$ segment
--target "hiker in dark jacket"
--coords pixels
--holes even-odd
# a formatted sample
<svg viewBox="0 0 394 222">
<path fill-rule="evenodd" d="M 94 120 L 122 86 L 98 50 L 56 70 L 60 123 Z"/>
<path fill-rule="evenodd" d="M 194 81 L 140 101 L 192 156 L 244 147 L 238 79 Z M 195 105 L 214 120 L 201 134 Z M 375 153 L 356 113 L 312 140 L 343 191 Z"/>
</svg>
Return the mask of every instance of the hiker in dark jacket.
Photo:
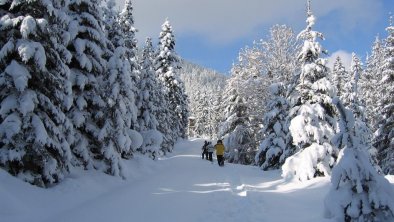
<svg viewBox="0 0 394 222">
<path fill-rule="evenodd" d="M 208 147 L 208 142 L 206 141 L 204 141 L 204 144 L 202 148 L 202 158 L 203 160 L 205 155 L 205 159 L 209 160 L 208 159 L 208 149 L 207 145 Z"/>
</svg>

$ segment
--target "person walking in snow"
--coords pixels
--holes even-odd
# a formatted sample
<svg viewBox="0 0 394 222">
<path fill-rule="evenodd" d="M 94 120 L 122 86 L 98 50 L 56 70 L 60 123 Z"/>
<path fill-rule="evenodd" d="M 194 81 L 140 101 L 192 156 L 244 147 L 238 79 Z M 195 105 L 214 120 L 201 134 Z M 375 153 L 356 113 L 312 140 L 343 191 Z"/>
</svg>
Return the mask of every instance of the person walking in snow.
<svg viewBox="0 0 394 222">
<path fill-rule="evenodd" d="M 202 159 L 204 159 L 204 156 L 208 161 L 208 149 L 207 145 L 208 147 L 208 142 L 206 141 L 204 141 L 204 144 L 202 148 Z"/>
<path fill-rule="evenodd" d="M 224 166 L 224 157 L 223 157 L 225 150 L 225 146 L 223 144 L 222 140 L 218 140 L 216 145 L 214 147 L 216 151 L 217 159 L 219 167 L 220 166 Z"/>
<path fill-rule="evenodd" d="M 207 148 L 208 150 L 208 157 L 209 161 L 213 162 L 213 158 L 212 156 L 215 148 L 214 147 L 212 143 L 213 142 L 208 142 Z"/>
</svg>

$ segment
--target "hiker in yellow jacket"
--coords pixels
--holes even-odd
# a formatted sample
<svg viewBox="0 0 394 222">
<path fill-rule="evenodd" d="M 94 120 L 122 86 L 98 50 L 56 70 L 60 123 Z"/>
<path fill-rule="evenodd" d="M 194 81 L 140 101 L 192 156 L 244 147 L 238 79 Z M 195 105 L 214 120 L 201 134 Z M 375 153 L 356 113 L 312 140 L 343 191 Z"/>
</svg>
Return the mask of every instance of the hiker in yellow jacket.
<svg viewBox="0 0 394 222">
<path fill-rule="evenodd" d="M 225 148 L 223 144 L 222 140 L 218 140 L 216 145 L 214 147 L 216 151 L 217 159 L 219 167 L 220 166 L 224 166 L 224 160 L 223 156 L 225 151 Z"/>
</svg>

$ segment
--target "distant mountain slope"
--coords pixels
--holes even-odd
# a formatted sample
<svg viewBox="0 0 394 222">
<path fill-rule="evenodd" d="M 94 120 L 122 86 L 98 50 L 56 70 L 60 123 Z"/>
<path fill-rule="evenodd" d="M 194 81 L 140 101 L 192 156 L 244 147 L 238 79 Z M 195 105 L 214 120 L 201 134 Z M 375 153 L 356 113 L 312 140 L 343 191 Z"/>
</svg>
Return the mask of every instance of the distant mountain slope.
<svg viewBox="0 0 394 222">
<path fill-rule="evenodd" d="M 182 67 L 180 77 L 184 83 L 189 100 L 190 117 L 193 119 L 190 125 L 189 134 L 191 136 L 206 136 L 214 139 L 217 131 L 218 121 L 220 117 L 218 109 L 220 101 L 221 93 L 226 83 L 228 77 L 216 71 L 183 60 L 181 65 Z"/>
<path fill-rule="evenodd" d="M 183 59 L 181 63 L 182 68 L 180 77 L 184 81 L 186 89 L 186 93 L 188 94 L 190 99 L 192 99 L 197 89 L 221 89 L 223 88 L 228 77 L 214 70 L 207 68 L 201 66 L 184 60 Z"/>
</svg>

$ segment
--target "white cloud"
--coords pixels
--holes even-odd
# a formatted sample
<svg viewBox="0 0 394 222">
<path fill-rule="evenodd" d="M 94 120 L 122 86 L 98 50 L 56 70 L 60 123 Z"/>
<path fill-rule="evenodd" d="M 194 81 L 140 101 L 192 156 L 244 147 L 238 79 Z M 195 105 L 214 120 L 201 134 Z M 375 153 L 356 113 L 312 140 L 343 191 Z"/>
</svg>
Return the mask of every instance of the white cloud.
<svg viewBox="0 0 394 222">
<path fill-rule="evenodd" d="M 335 62 L 337 57 L 339 56 L 341 59 L 342 63 L 346 70 L 349 70 L 352 58 L 352 53 L 347 52 L 342 50 L 340 50 L 331 54 L 327 59 L 328 60 L 327 67 L 330 67 L 328 68 L 333 69 L 333 66 Z"/>
<path fill-rule="evenodd" d="M 250 35 L 263 25 L 270 25 L 278 23 L 283 23 L 288 24 L 298 29 L 304 27 L 306 0 L 222 0 L 133 0 L 134 8 L 134 15 L 136 26 L 139 30 L 138 37 L 143 40 L 146 36 L 157 37 L 160 31 L 160 27 L 166 17 L 168 17 L 174 28 L 176 35 L 186 35 L 195 34 L 215 43 L 222 42 L 229 42 L 234 41 L 242 37 Z M 329 14 L 335 12 L 337 17 L 333 19 L 333 23 L 337 24 L 338 30 L 348 30 L 353 28 L 357 25 L 370 26 L 374 24 L 375 15 L 378 15 L 382 7 L 382 0 L 317 0 L 312 2 L 312 9 L 318 18 Z M 117 0 L 122 8 L 124 0 Z"/>
</svg>

